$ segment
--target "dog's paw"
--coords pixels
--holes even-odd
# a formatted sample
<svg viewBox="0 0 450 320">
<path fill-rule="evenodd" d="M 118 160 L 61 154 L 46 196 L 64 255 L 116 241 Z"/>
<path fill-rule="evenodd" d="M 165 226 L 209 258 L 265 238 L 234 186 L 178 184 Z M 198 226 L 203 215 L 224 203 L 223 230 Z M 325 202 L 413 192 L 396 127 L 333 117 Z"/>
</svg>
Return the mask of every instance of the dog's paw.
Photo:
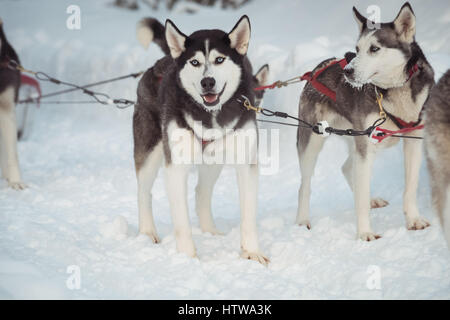
<svg viewBox="0 0 450 320">
<path fill-rule="evenodd" d="M 412 219 L 413 220 L 407 222 L 407 229 L 410 230 L 422 230 L 430 226 L 430 224 L 426 219 L 419 217 L 418 218 Z"/>
<path fill-rule="evenodd" d="M 381 235 L 376 234 L 372 232 L 364 232 L 359 234 L 359 238 L 364 241 L 373 241 L 381 238 Z"/>
<path fill-rule="evenodd" d="M 151 239 L 154 244 L 157 244 L 161 242 L 160 238 L 158 236 L 156 231 L 152 228 L 148 228 L 146 229 L 142 228 L 142 230 L 140 227 L 139 233 L 147 236 Z"/>
<path fill-rule="evenodd" d="M 311 224 L 309 220 L 303 220 L 299 222 L 298 223 L 299 226 L 305 226 L 309 231 L 311 228 Z"/>
<path fill-rule="evenodd" d="M 191 240 L 181 240 L 177 239 L 177 251 L 180 253 L 185 254 L 190 257 L 192 258 L 196 258 L 197 256 L 196 249 L 193 241 Z"/>
<path fill-rule="evenodd" d="M 202 232 L 205 233 L 209 233 L 214 236 L 224 236 L 225 234 L 217 229 L 218 228 L 202 228 Z"/>
<path fill-rule="evenodd" d="M 148 232 L 146 233 L 142 233 L 148 236 L 152 241 L 155 244 L 159 244 L 161 241 L 157 234 L 156 233 L 152 233 Z"/>
<path fill-rule="evenodd" d="M 370 202 L 372 210 L 373 209 L 378 208 L 382 208 L 387 206 L 388 204 L 389 206 L 389 202 L 381 198 L 375 198 L 370 200 L 372 201 Z"/>
<path fill-rule="evenodd" d="M 252 260 L 256 261 L 263 265 L 267 267 L 270 262 L 270 260 L 262 254 L 260 253 L 254 253 L 243 250 L 241 254 L 241 258 L 245 259 Z"/>
<path fill-rule="evenodd" d="M 25 183 L 18 181 L 20 182 L 10 182 L 9 180 L 8 184 L 8 188 L 9 187 L 15 190 L 23 190 L 27 188 L 28 187 Z"/>
</svg>

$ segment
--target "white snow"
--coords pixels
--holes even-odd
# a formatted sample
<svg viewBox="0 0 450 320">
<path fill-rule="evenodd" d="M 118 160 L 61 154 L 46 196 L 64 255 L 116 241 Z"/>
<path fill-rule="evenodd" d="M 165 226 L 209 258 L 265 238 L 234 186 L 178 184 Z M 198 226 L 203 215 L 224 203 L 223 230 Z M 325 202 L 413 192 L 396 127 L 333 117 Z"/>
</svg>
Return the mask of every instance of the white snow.
<svg viewBox="0 0 450 320">
<path fill-rule="evenodd" d="M 346 157 L 345 142 L 331 136 L 319 159 L 314 178 L 311 202 L 312 230 L 294 225 L 300 176 L 295 146 L 296 129 L 288 127 L 280 128 L 280 167 L 277 174 L 260 176 L 258 224 L 261 249 L 272 260 L 268 268 L 239 258 L 239 211 L 237 185 L 233 169 L 225 168 L 214 190 L 213 206 L 216 223 L 224 236 L 201 234 L 194 210 L 195 174 L 189 180 L 189 200 L 194 239 L 200 258 L 191 259 L 176 252 L 168 204 L 161 171 L 153 188 L 154 217 L 163 243 L 155 245 L 146 236 L 138 235 L 137 192 L 132 152 L 131 110 L 118 110 L 110 106 L 90 105 L 44 105 L 35 114 L 33 129 L 28 139 L 18 144 L 23 178 L 31 188 L 21 192 L 7 189 L 5 181 L 0 181 L 0 298 L 35 298 L 102 299 L 123 298 L 172 299 L 176 298 L 247 299 L 342 299 L 357 298 L 450 299 L 450 256 L 437 219 L 430 205 L 430 191 L 425 163 L 422 165 L 418 201 L 422 215 L 432 222 L 432 227 L 422 231 L 406 231 L 402 207 L 404 180 L 403 158 L 401 144 L 379 155 L 373 170 L 372 188 L 374 195 L 390 201 L 389 207 L 371 211 L 373 229 L 384 236 L 378 241 L 367 243 L 356 239 L 356 217 L 353 210 L 353 198 L 340 170 Z M 60 79 L 84 84 L 142 70 L 152 65 L 163 54 L 153 43 L 147 52 L 139 46 L 135 34 L 136 22 L 144 16 L 154 15 L 160 19 L 170 18 L 187 34 L 202 28 L 231 29 L 242 14 L 248 14 L 253 25 L 249 56 L 256 70 L 265 63 L 270 63 L 271 80 L 288 79 L 308 71 L 325 57 L 342 57 L 346 51 L 353 50 L 358 31 L 350 9 L 355 4 L 363 13 L 369 4 L 379 3 L 383 21 L 394 19 L 403 1 L 283 1 L 257 0 L 238 11 L 201 8 L 196 15 L 144 9 L 136 12 L 127 12 L 108 5 L 111 0 L 95 1 L 81 0 L 77 2 L 81 9 L 81 30 L 68 30 L 66 9 L 74 1 L 1 1 L 0 10 L 8 38 L 18 52 L 25 67 L 46 72 Z M 437 79 L 450 65 L 449 5 L 447 0 L 430 1 L 411 1 L 417 17 L 417 39 L 435 70 Z M 266 92 L 265 107 L 296 114 L 301 85 Z M 96 88 L 118 98 L 135 99 L 137 80 L 130 79 Z M 70 290 L 66 285 L 69 266 L 80 267 L 81 288 Z M 73 93 L 53 100 L 90 100 L 85 96 Z M 44 93 L 63 89 L 52 84 L 42 83 Z M 261 128 L 279 128 L 275 125 L 262 124 Z"/>
</svg>

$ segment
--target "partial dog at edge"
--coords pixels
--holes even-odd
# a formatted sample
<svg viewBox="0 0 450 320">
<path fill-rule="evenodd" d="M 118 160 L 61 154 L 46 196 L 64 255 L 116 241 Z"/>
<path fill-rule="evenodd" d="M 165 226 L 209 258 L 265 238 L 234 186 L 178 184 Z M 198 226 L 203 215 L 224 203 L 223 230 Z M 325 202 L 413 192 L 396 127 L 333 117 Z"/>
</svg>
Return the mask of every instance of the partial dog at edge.
<svg viewBox="0 0 450 320">
<path fill-rule="evenodd" d="M 133 117 L 134 155 L 138 184 L 139 228 L 140 233 L 149 235 L 155 243 L 159 241 L 152 213 L 151 192 L 154 180 L 163 161 L 165 165 L 165 180 L 176 238 L 177 250 L 192 257 L 196 257 L 196 251 L 192 236 L 187 204 L 187 181 L 189 170 L 197 156 L 208 157 L 215 150 L 228 150 L 230 140 L 235 141 L 251 132 L 253 139 L 248 140 L 250 147 L 245 149 L 245 158 L 250 161 L 236 166 L 240 197 L 241 219 L 241 241 L 242 257 L 258 261 L 265 265 L 270 261 L 259 251 L 256 222 L 258 180 L 257 149 L 257 129 L 255 113 L 247 110 L 237 101 L 243 94 L 255 103 L 254 85 L 250 65 L 246 56 L 250 38 L 250 23 L 247 16 L 243 16 L 229 33 L 218 30 L 200 30 L 188 36 L 182 33 L 171 20 L 167 20 L 166 25 L 153 28 L 149 38 L 144 43 L 155 40 L 169 56 L 160 60 L 143 75 L 138 87 L 138 99 Z M 203 164 L 198 165 L 199 177 L 196 193 L 196 209 L 202 231 L 214 234 L 221 234 L 216 228 L 211 215 L 211 198 L 214 185 L 222 169 L 222 164 Z M 185 163 L 175 151 L 181 149 L 194 150 L 190 163 Z M 165 35 L 166 43 L 161 36 L 156 36 L 157 31 Z M 214 135 L 210 135 L 207 129 L 214 129 Z"/>
<path fill-rule="evenodd" d="M 2 174 L 2 178 L 6 179 L 9 187 L 18 190 L 24 189 L 27 186 L 22 182 L 17 151 L 17 129 L 15 105 L 18 99 L 18 94 L 20 86 L 20 71 L 10 69 L 7 65 L 10 59 L 19 62 L 18 57 L 12 46 L 8 42 L 4 33 L 2 20 L 0 18 L 0 161 Z"/>
<path fill-rule="evenodd" d="M 450 144 L 449 140 L 450 136 L 450 70 L 447 70 L 433 89 L 425 108 L 427 124 L 425 128 L 425 147 L 432 191 L 432 197 L 434 206 L 438 214 L 446 236 L 448 246 L 450 247 L 450 170 L 449 166 L 450 162 Z"/>
<path fill-rule="evenodd" d="M 369 21 L 353 7 L 353 11 L 360 33 L 356 47 L 357 55 L 343 71 L 337 64 L 325 70 L 317 79 L 336 93 L 336 103 L 316 90 L 308 82 L 302 93 L 299 106 L 299 117 L 310 123 L 326 120 L 332 127 L 364 130 L 372 125 L 379 117 L 379 108 L 376 102 L 375 88 L 384 95 L 383 105 L 386 112 L 390 115 L 382 127 L 391 130 L 400 129 L 392 119 L 397 118 L 407 123 L 417 123 L 423 106 L 434 83 L 434 72 L 415 40 L 416 26 L 416 18 L 409 3 L 405 3 L 393 22 L 380 24 L 378 29 L 372 28 L 376 24 Z M 370 182 L 372 166 L 377 150 L 395 145 L 400 139 L 391 137 L 376 145 L 370 142 L 368 136 L 344 137 L 348 144 L 349 156 L 342 168 L 345 177 L 354 194 L 355 208 L 357 216 L 357 231 L 360 239 L 370 241 L 381 237 L 372 230 L 369 215 L 370 208 L 385 207 L 389 203 L 383 199 L 370 197 Z M 299 205 L 296 223 L 310 227 L 309 221 L 311 181 L 318 155 L 322 148 L 325 138 L 320 135 L 313 134 L 311 130 L 300 127 L 298 131 L 298 151 L 301 173 L 301 186 L 299 190 Z M 416 193 L 419 181 L 419 171 L 422 155 L 422 142 L 417 139 L 403 139 L 405 174 L 405 187 L 403 205 L 407 229 L 412 230 L 424 229 L 429 226 L 429 222 L 420 216 L 416 201 Z M 407 135 L 422 136 L 424 130 L 417 130 Z M 418 70 L 410 77 L 410 71 L 417 64 Z M 328 63 L 331 59 L 321 63 L 317 68 L 321 68 Z"/>
</svg>

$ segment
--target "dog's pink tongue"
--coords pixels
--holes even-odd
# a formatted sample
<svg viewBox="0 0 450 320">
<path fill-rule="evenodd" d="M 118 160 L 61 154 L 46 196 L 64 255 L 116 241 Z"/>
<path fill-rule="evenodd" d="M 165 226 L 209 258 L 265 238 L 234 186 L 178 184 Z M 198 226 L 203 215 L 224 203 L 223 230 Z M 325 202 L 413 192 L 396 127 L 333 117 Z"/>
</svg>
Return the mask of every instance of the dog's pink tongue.
<svg viewBox="0 0 450 320">
<path fill-rule="evenodd" d="M 217 99 L 217 95 L 213 94 L 209 94 L 204 96 L 204 100 L 208 103 L 212 103 L 216 101 Z"/>
</svg>

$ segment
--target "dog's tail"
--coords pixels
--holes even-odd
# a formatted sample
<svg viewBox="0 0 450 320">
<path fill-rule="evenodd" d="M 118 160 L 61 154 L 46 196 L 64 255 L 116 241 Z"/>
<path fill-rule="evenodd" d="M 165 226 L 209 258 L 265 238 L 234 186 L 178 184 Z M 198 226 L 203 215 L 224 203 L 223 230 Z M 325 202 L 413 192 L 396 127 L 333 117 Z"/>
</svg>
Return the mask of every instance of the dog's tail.
<svg viewBox="0 0 450 320">
<path fill-rule="evenodd" d="M 157 19 L 151 18 L 144 18 L 138 22 L 137 27 L 137 38 L 140 43 L 143 47 L 147 49 L 152 41 L 155 43 L 161 48 L 165 55 L 169 55 L 170 51 L 165 38 L 165 28 Z"/>
</svg>

